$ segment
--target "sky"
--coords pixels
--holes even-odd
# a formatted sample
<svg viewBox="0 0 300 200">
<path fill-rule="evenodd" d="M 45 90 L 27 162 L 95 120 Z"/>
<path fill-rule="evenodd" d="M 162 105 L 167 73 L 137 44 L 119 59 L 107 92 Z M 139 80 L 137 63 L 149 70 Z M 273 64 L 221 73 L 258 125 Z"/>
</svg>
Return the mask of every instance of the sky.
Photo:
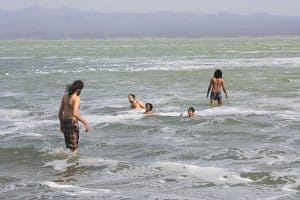
<svg viewBox="0 0 300 200">
<path fill-rule="evenodd" d="M 17 10 L 32 6 L 39 6 L 47 8 L 56 8 L 66 7 L 99 12 L 156 12 L 160 11 L 179 12 L 184 12 L 202 14 L 213 14 L 223 12 L 228 12 L 243 15 L 257 13 L 265 13 L 279 15 L 300 16 L 300 0 L 0 0 L 0 9 L 11 10 Z"/>
</svg>

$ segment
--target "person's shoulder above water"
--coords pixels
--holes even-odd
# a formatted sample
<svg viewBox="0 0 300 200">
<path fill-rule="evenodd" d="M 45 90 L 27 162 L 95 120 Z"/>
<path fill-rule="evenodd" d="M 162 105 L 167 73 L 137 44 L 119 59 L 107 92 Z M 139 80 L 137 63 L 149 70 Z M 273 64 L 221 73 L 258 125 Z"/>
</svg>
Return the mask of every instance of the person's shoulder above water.
<svg viewBox="0 0 300 200">
<path fill-rule="evenodd" d="M 133 109 L 145 109 L 145 104 L 141 101 L 135 98 L 137 97 L 133 94 L 129 94 L 128 96 L 128 100 L 130 104 L 130 107 Z"/>
</svg>

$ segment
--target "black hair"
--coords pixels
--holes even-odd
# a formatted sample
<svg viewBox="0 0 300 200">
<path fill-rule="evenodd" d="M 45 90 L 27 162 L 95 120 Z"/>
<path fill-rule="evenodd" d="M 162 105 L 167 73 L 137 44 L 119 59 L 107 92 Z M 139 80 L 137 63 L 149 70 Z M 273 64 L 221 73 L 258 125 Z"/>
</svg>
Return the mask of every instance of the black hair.
<svg viewBox="0 0 300 200">
<path fill-rule="evenodd" d="M 130 96 L 134 99 L 135 99 L 135 95 L 133 94 L 129 94 L 128 97 Z"/>
<path fill-rule="evenodd" d="M 189 107 L 188 110 L 189 112 L 191 110 L 194 114 L 195 110 L 193 107 Z"/>
<path fill-rule="evenodd" d="M 150 107 L 150 111 L 152 111 L 153 107 L 154 106 L 150 103 L 146 103 L 145 107 L 146 105 L 146 108 L 148 104 Z"/>
<path fill-rule="evenodd" d="M 217 69 L 214 73 L 214 78 L 222 78 L 222 71 L 219 69 Z"/>
<path fill-rule="evenodd" d="M 69 94 L 67 95 L 71 95 L 73 94 L 77 91 L 78 91 L 77 94 L 79 96 L 84 86 L 84 84 L 81 80 L 77 80 L 75 81 L 70 85 L 67 86 L 66 91 Z"/>
</svg>

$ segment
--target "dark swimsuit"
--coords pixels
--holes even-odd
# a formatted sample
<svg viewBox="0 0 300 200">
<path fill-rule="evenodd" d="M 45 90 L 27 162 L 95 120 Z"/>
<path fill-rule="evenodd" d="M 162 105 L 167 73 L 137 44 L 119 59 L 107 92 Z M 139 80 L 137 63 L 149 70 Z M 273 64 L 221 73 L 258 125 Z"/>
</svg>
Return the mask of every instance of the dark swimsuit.
<svg viewBox="0 0 300 200">
<path fill-rule="evenodd" d="M 220 101 L 222 99 L 221 92 L 211 92 L 210 98 L 214 100 L 216 100 Z"/>
</svg>

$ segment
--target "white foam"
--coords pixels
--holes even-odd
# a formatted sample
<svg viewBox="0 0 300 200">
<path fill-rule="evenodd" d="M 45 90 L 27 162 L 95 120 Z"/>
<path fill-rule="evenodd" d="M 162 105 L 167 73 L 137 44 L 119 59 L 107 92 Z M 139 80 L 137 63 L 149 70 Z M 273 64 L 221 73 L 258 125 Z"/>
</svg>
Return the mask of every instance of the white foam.
<svg viewBox="0 0 300 200">
<path fill-rule="evenodd" d="M 92 124 L 103 123 L 110 123 L 121 122 L 125 122 L 129 121 L 142 119 L 144 116 L 143 114 L 144 110 L 131 110 L 133 111 L 122 112 L 115 115 L 86 115 L 86 119 Z"/>
<path fill-rule="evenodd" d="M 111 190 L 105 189 L 100 189 L 88 188 L 71 185 L 68 185 L 58 184 L 54 182 L 48 181 L 43 181 L 45 182 L 41 182 L 41 184 L 46 185 L 51 188 L 57 189 L 61 189 L 67 191 L 72 191 L 72 194 L 75 195 L 85 194 L 106 193 L 111 193 Z"/>
<path fill-rule="evenodd" d="M 276 116 L 283 119 L 290 120 L 297 120 L 299 117 L 300 119 L 300 117 L 299 113 L 289 111 L 285 111 L 283 112 L 277 113 Z"/>
<path fill-rule="evenodd" d="M 25 95 L 21 93 L 8 92 L 0 92 L 0 97 L 19 97 Z"/>
<path fill-rule="evenodd" d="M 68 61 L 81 61 L 85 59 L 81 57 L 75 57 L 73 58 L 68 58 Z"/>
<path fill-rule="evenodd" d="M 67 164 L 66 160 L 52 160 L 54 161 L 47 162 L 43 165 L 46 167 L 52 166 L 55 170 L 59 171 L 63 171 L 67 169 L 68 166 L 69 168 L 70 164 Z"/>
<path fill-rule="evenodd" d="M 25 111 L 14 109 L 0 109 L 0 114 L 1 116 L 6 118 L 8 119 L 18 117 L 23 117 L 29 114 L 29 111 Z"/>
<path fill-rule="evenodd" d="M 8 131 L 4 132 L 0 131 L 0 135 L 10 135 L 10 139 L 11 138 L 21 137 L 19 136 L 23 137 L 25 136 L 26 137 L 32 137 L 41 138 L 45 136 L 42 135 L 37 133 L 33 133 L 27 132 L 29 133 L 24 132 L 20 133 L 16 133 L 11 131 Z"/>
<path fill-rule="evenodd" d="M 34 57 L 28 57 L 22 56 L 18 57 L 12 56 L 3 56 L 5 57 L 0 57 L 0 60 L 11 60 L 26 59 L 30 59 Z"/>
<path fill-rule="evenodd" d="M 55 160 L 48 162 L 47 161 L 44 165 L 44 167 L 53 167 L 53 169 L 59 171 L 63 171 L 67 170 L 67 168 L 74 165 L 74 164 L 79 167 L 93 167 L 106 166 L 111 169 L 113 169 L 118 165 L 119 161 L 112 160 L 100 158 L 91 158 L 85 157 L 87 158 L 80 158 L 76 160 L 73 162 L 68 162 L 68 160 Z"/>
<path fill-rule="evenodd" d="M 52 188 L 62 189 L 71 188 L 75 188 L 76 189 L 80 187 L 69 185 L 61 185 L 54 182 L 46 181 L 41 183 L 44 184 Z"/>
<path fill-rule="evenodd" d="M 132 167 L 128 169 L 125 169 L 114 174 L 114 176 L 121 176 L 120 178 L 124 176 L 128 178 L 132 178 L 155 177 L 169 178 L 181 180 L 189 182 L 190 181 L 195 181 L 195 179 L 208 183 L 219 184 L 221 185 L 226 184 L 245 184 L 253 182 L 253 181 L 247 178 L 242 178 L 239 173 L 232 170 L 222 168 L 212 167 L 201 167 L 194 165 L 172 162 L 156 162 L 147 166 L 137 167 Z M 161 180 L 162 182 L 165 180 Z"/>
<path fill-rule="evenodd" d="M 100 158 L 81 158 L 83 159 L 79 159 L 79 164 L 80 166 L 95 167 L 107 165 L 110 166 L 114 166 L 118 164 L 119 162 L 120 161 L 106 159 Z"/>
<path fill-rule="evenodd" d="M 291 196 L 289 195 L 291 194 L 282 194 L 284 195 L 279 195 L 272 197 L 268 197 L 264 199 L 267 200 L 271 200 L 284 199 L 289 199 L 287 197 Z"/>
<path fill-rule="evenodd" d="M 203 69 L 211 69 L 220 68 L 224 69 L 228 68 L 230 69 L 247 68 L 264 66 L 265 67 L 298 67 L 300 64 L 300 57 L 286 58 L 235 58 L 225 59 L 207 58 L 181 57 L 182 58 L 167 57 L 162 59 L 158 59 L 146 57 L 138 58 L 118 58 L 120 59 L 113 58 L 91 59 L 86 58 L 82 57 L 76 58 L 68 58 L 66 63 L 84 63 L 88 62 L 88 65 L 81 67 L 76 70 L 68 70 L 64 69 L 64 72 L 59 73 L 68 73 L 66 72 L 79 73 L 85 72 L 106 71 L 110 72 L 123 71 L 138 72 L 143 71 L 187 71 Z M 40 74 L 57 73 L 57 70 L 51 71 L 41 71 L 37 70 L 36 73 Z"/>
<path fill-rule="evenodd" d="M 114 67 L 95 67 L 96 70 L 101 71 L 186 71 L 202 69 L 223 68 L 242 68 L 262 66 L 279 67 L 283 66 L 296 67 L 300 66 L 300 57 L 286 58 L 267 58 L 237 59 L 209 59 L 211 58 L 203 59 L 187 59 L 183 57 L 183 58 L 176 60 L 172 58 L 171 59 L 167 58 L 163 60 L 161 59 L 153 59 L 145 58 L 133 59 L 127 58 L 126 62 L 122 59 L 109 59 L 105 61 L 105 65 Z M 130 62 L 130 65 L 126 64 L 126 63 Z M 140 67 L 141 65 L 146 67 Z"/>
<path fill-rule="evenodd" d="M 157 113 L 157 115 L 162 116 L 177 117 L 181 116 L 179 115 L 183 113 L 178 112 L 165 112 L 163 113 Z"/>
<path fill-rule="evenodd" d="M 212 167 L 200 167 L 195 165 L 191 165 L 179 163 L 171 162 L 158 162 L 148 166 L 151 170 L 158 170 L 160 174 L 161 173 L 175 175 L 186 175 L 190 177 L 195 177 L 205 181 L 217 184 L 235 184 L 248 183 L 253 182 L 253 181 L 247 178 L 242 178 L 238 173 L 228 169 Z"/>
<path fill-rule="evenodd" d="M 300 184 L 300 180 L 298 177 L 298 181 L 297 179 L 294 183 L 290 183 L 285 185 L 281 188 L 283 191 L 294 193 L 298 193 L 300 191 L 296 188 L 299 188 Z"/>
<path fill-rule="evenodd" d="M 248 109 L 244 109 L 237 107 L 229 107 L 223 106 L 221 107 L 216 107 L 207 109 L 200 111 L 199 110 L 199 115 L 202 116 L 217 116 L 236 115 L 241 115 L 245 116 L 250 115 L 267 115 L 275 113 L 272 111 L 254 110 Z"/>
</svg>

